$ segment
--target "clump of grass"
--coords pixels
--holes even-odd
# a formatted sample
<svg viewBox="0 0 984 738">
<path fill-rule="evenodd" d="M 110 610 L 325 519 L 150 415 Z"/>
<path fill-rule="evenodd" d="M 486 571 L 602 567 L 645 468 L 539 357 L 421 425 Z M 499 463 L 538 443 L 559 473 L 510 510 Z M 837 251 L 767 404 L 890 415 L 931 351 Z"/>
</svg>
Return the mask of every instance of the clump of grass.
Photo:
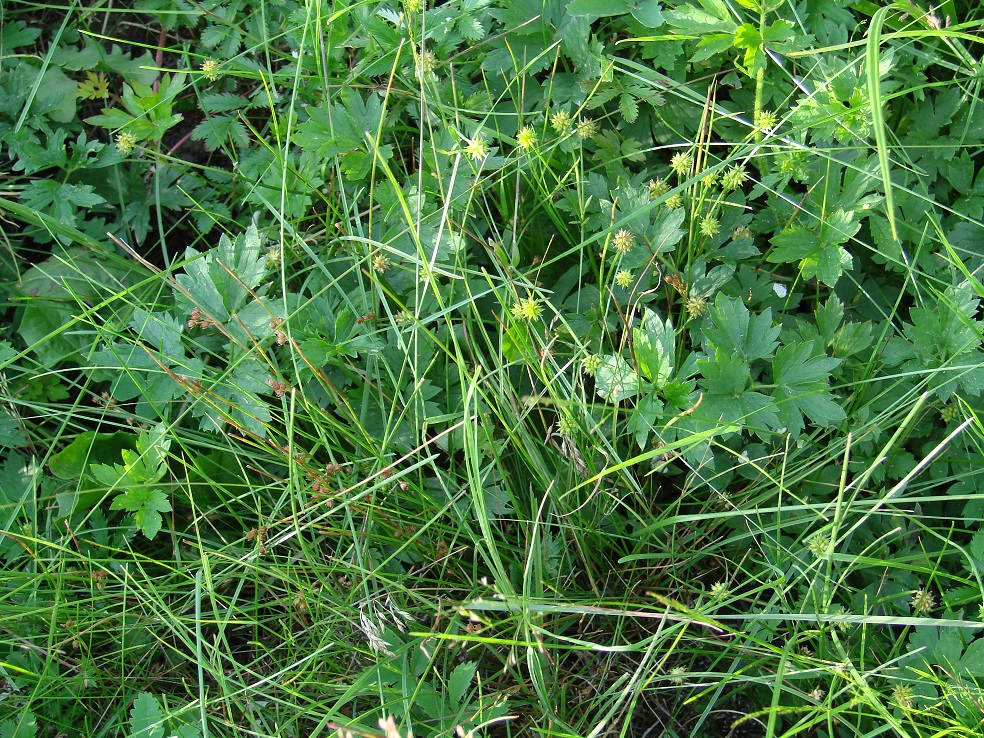
<svg viewBox="0 0 984 738">
<path fill-rule="evenodd" d="M 862 8 L 801 17 L 771 3 L 702 9 L 700 32 L 686 3 L 663 11 L 571 5 L 527 17 L 513 4 L 279 5 L 256 0 L 244 25 L 214 9 L 12 7 L 3 41 L 16 51 L 0 65 L 0 136 L 14 165 L 0 208 L 23 227 L 7 234 L 1 277 L 10 322 L 2 337 L 0 648 L 0 731 L 11 735 L 256 736 L 745 735 L 975 734 L 981 594 L 980 518 L 981 257 L 975 248 L 981 203 L 974 172 L 978 78 L 970 51 L 974 19 L 952 26 L 915 8 L 876 11 L 863 46 Z"/>
</svg>

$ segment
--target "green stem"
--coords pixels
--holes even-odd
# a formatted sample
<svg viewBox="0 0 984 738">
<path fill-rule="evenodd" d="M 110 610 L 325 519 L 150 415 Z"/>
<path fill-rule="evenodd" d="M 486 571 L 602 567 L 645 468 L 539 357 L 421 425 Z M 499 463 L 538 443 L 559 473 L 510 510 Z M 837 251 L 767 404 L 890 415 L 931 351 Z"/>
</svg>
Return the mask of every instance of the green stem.
<svg viewBox="0 0 984 738">
<path fill-rule="evenodd" d="M 753 125 L 757 126 L 762 108 L 762 103 L 764 83 L 764 74 L 765 68 L 763 63 L 756 72 L 755 83 L 756 81 L 753 118 Z M 766 14 L 764 8 L 760 11 L 759 28 L 758 27 L 759 35 L 764 47 L 764 37 L 766 26 Z M 755 140 L 760 141 L 762 137 L 762 132 L 756 128 L 755 135 Z"/>
</svg>

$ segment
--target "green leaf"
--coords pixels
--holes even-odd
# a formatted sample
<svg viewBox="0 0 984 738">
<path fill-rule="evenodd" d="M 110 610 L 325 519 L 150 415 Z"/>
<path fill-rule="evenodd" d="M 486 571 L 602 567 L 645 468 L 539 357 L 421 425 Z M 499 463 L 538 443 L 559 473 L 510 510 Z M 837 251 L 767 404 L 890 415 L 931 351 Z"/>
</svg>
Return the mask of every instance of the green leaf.
<svg viewBox="0 0 984 738">
<path fill-rule="evenodd" d="M 340 102 L 320 107 L 310 107 L 306 109 L 310 118 L 299 126 L 293 141 L 302 148 L 314 151 L 320 156 L 326 158 L 357 150 L 372 154 L 368 142 L 369 138 L 375 139 L 383 118 L 383 106 L 379 96 L 371 92 L 363 99 L 361 91 L 346 86 L 340 93 Z"/>
<path fill-rule="evenodd" d="M 171 439 L 166 438 L 167 430 L 163 424 L 142 432 L 137 436 L 137 450 L 123 449 L 121 453 L 124 464 L 92 464 L 89 469 L 93 476 L 110 491 L 119 490 L 111 505 L 112 510 L 126 510 L 134 513 L 135 526 L 149 539 L 155 538 L 163 523 L 161 514 L 172 511 L 166 494 L 153 485 L 167 473 L 166 455 Z"/>
<path fill-rule="evenodd" d="M 146 469 L 151 470 L 148 478 L 151 482 L 159 480 L 165 471 L 166 455 L 172 441 L 167 436 L 168 430 L 163 423 L 159 423 L 155 427 L 141 432 L 138 437 L 136 452 L 140 462 Z M 128 452 L 124 449 L 123 456 L 126 461 Z"/>
<path fill-rule="evenodd" d="M 241 308 L 250 297 L 250 291 L 259 287 L 267 268 L 266 254 L 262 253 L 258 231 L 252 223 L 244 233 L 239 234 L 233 241 L 223 234 L 217 247 L 203 254 L 191 248 L 186 253 L 185 273 L 174 277 L 187 294 L 180 293 L 176 296 L 185 303 L 190 299 L 192 307 L 197 307 L 205 313 L 208 318 L 224 323 Z"/>
<path fill-rule="evenodd" d="M 708 9 L 701 9 L 690 5 L 686 5 L 665 13 L 666 21 L 682 33 L 699 37 L 709 33 L 724 33 L 733 34 L 738 26 L 728 12 L 726 7 L 713 5 Z"/>
<path fill-rule="evenodd" d="M 625 0 L 571 0 L 567 7 L 567 12 L 571 15 L 588 15 L 598 18 L 625 14 L 629 12 L 632 7 L 630 3 Z"/>
<path fill-rule="evenodd" d="M 157 699 L 149 693 L 143 692 L 136 697 L 131 708 L 129 724 L 130 730 L 128 738 L 163 738 L 165 732 L 164 717 Z"/>
<path fill-rule="evenodd" d="M 830 397 L 829 386 L 830 373 L 840 364 L 840 360 L 821 355 L 813 356 L 813 342 L 802 342 L 783 346 L 777 352 L 773 364 L 774 383 L 778 386 L 773 392 L 781 422 L 796 437 L 804 429 L 803 414 L 820 427 L 829 427 L 845 419 L 847 413 Z"/>
<path fill-rule="evenodd" d="M 109 129 L 113 131 L 130 129 L 130 124 L 134 122 L 136 118 L 122 110 L 114 108 L 104 108 L 101 114 L 84 119 L 87 124 Z M 145 136 L 138 135 L 136 130 L 130 130 L 139 139 Z"/>
<path fill-rule="evenodd" d="M 732 34 L 728 33 L 709 33 L 703 35 L 697 45 L 697 50 L 691 58 L 691 61 L 697 62 L 706 60 L 719 53 L 723 53 L 729 51 L 733 46 L 734 39 Z"/>
<path fill-rule="evenodd" d="M 448 680 L 448 696 L 452 705 L 457 709 L 464 707 L 462 700 L 466 696 L 477 669 L 478 663 L 473 661 L 460 663 L 452 672 Z"/>
<path fill-rule="evenodd" d="M 701 329 L 706 343 L 720 351 L 737 354 L 744 362 L 750 363 L 755 360 L 772 356 L 778 343 L 779 326 L 773 326 L 771 310 L 767 309 L 761 314 L 751 315 L 740 299 L 728 297 L 719 292 L 709 315 L 709 319 Z"/>
<path fill-rule="evenodd" d="M 633 18 L 646 27 L 650 29 L 654 29 L 664 24 L 665 19 L 662 13 L 661 6 L 657 0 L 642 0 L 635 4 L 631 11 Z"/>
<path fill-rule="evenodd" d="M 6 720 L 0 723 L 0 738 L 35 738 L 37 731 L 37 724 L 36 719 L 32 712 L 27 710 L 21 709 L 15 718 Z"/>
<path fill-rule="evenodd" d="M 617 402 L 634 396 L 639 391 L 639 378 L 633 369 L 621 356 L 615 355 L 602 356 L 602 364 L 595 374 L 595 380 L 596 390 L 600 396 L 613 402 Z"/>
<path fill-rule="evenodd" d="M 67 163 L 68 159 L 65 143 L 68 133 L 67 129 L 59 128 L 51 132 L 46 132 L 44 146 L 39 143 L 38 132 L 26 126 L 19 131 L 11 133 L 4 137 L 4 141 L 7 145 L 10 153 L 16 156 L 17 160 L 13 167 L 14 171 L 23 171 L 27 176 L 49 168 L 64 168 Z"/>
<path fill-rule="evenodd" d="M 476 41 L 480 40 L 486 36 L 487 32 L 485 28 L 479 20 L 470 15 L 463 15 L 458 19 L 457 28 L 462 37 L 470 41 Z"/>
<path fill-rule="evenodd" d="M 29 28 L 24 20 L 8 20 L 2 25 L 0 25 L 0 48 L 6 53 L 16 48 L 32 44 L 39 36 L 41 32 L 38 28 Z"/>
<path fill-rule="evenodd" d="M 201 95 L 200 100 L 202 111 L 209 114 L 222 113 L 237 111 L 251 106 L 249 99 L 241 96 L 229 93 L 215 93 Z"/>
<path fill-rule="evenodd" d="M 0 471 L 0 530 L 10 531 L 17 517 L 23 511 L 31 519 L 35 506 L 35 496 L 40 478 L 40 467 L 34 459 L 25 459 L 17 454 L 10 454 L 4 461 Z"/>
<path fill-rule="evenodd" d="M 773 248 L 769 253 L 766 260 L 771 263 L 793 263 L 816 253 L 820 247 L 820 239 L 817 233 L 802 226 L 795 226 L 783 231 L 771 239 Z"/>
<path fill-rule="evenodd" d="M 705 397 L 693 414 L 694 419 L 715 425 L 751 426 L 764 436 L 768 430 L 779 427 L 779 419 L 771 398 L 757 391 L 747 389 L 751 374 L 749 365 L 737 354 L 717 349 L 713 360 L 702 360 L 697 363 L 703 377 L 698 381 L 705 390 Z"/>
<path fill-rule="evenodd" d="M 633 330 L 633 347 L 637 365 L 642 374 L 654 384 L 657 390 L 662 389 L 672 376 L 675 353 L 675 332 L 669 319 L 665 322 L 653 311 L 646 309 L 642 326 Z"/>
<path fill-rule="evenodd" d="M 27 439 L 21 427 L 21 422 L 6 410 L 0 413 L 0 449 L 7 448 L 18 448 L 27 444 Z"/>
<path fill-rule="evenodd" d="M 159 489 L 147 487 L 137 487 L 129 490 L 124 494 L 115 498 L 110 506 L 112 510 L 125 510 L 134 512 L 134 521 L 137 528 L 147 539 L 153 539 L 162 527 L 163 520 L 162 513 L 170 512 L 172 508 L 166 494 Z"/>
<path fill-rule="evenodd" d="M 65 480 L 81 479 L 87 467 L 93 463 L 111 464 L 120 458 L 124 449 L 134 449 L 136 440 L 133 433 L 122 431 L 111 433 L 101 433 L 94 431 L 80 433 L 70 444 L 50 458 L 48 466 L 51 472 L 60 479 Z"/>
<path fill-rule="evenodd" d="M 623 119 L 628 123 L 633 123 L 638 118 L 639 112 L 639 106 L 635 96 L 629 93 L 625 93 L 620 97 L 619 104 L 619 112 Z"/>
<path fill-rule="evenodd" d="M 61 69 L 49 65 L 39 79 L 35 78 L 36 94 L 30 110 L 34 115 L 43 115 L 59 123 L 71 123 L 76 118 L 76 111 L 77 83 L 66 75 Z"/>
<path fill-rule="evenodd" d="M 240 148 L 248 146 L 251 140 L 245 126 L 237 117 L 226 115 L 216 115 L 205 118 L 192 132 L 192 140 L 201 141 L 208 151 L 214 151 L 227 144 Z"/>
<path fill-rule="evenodd" d="M 18 328 L 18 332 L 23 341 L 34 351 L 45 366 L 52 367 L 75 356 L 85 347 L 91 345 L 91 336 L 84 331 L 85 324 L 76 320 L 82 302 L 97 303 L 112 295 L 124 292 L 138 277 L 138 267 L 133 263 L 87 248 L 60 249 L 48 259 L 25 272 L 21 281 L 22 293 L 32 299 L 25 301 Z"/>
<path fill-rule="evenodd" d="M 208 396 L 193 406 L 193 414 L 201 419 L 201 428 L 213 432 L 223 432 L 229 420 L 261 438 L 266 437 L 266 424 L 271 418 L 270 405 L 258 395 L 271 391 L 267 381 L 270 377 L 268 368 L 256 361 L 244 360 L 238 363 L 233 370 L 209 387 Z"/>
<path fill-rule="evenodd" d="M 782 232 L 772 239 L 773 248 L 767 256 L 767 261 L 774 263 L 789 263 L 797 261 L 805 279 L 816 278 L 830 287 L 834 287 L 842 274 L 853 266 L 853 258 L 840 244 L 852 236 L 860 228 L 860 223 L 853 218 L 853 214 L 838 210 L 830 216 L 831 220 L 822 224 L 819 233 L 801 226 L 797 226 Z"/>
<path fill-rule="evenodd" d="M 648 438 L 654 427 L 663 414 L 663 404 L 655 394 L 649 393 L 639 399 L 632 411 L 625 429 L 634 439 L 639 448 L 645 448 Z"/>
</svg>

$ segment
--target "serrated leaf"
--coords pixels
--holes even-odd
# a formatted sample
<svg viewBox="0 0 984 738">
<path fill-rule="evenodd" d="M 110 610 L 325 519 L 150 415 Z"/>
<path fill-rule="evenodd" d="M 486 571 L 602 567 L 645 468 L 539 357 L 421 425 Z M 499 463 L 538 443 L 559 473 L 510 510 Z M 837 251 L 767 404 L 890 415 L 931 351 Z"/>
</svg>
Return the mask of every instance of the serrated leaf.
<svg viewBox="0 0 984 738">
<path fill-rule="evenodd" d="M 794 263 L 808 256 L 816 253 L 820 247 L 820 240 L 818 235 L 813 231 L 801 226 L 795 226 L 780 233 L 772 238 L 772 248 L 766 259 L 771 263 Z"/>
<path fill-rule="evenodd" d="M 35 738 L 37 731 L 37 724 L 36 719 L 33 713 L 27 710 L 21 709 L 15 718 L 3 721 L 0 725 L 0 738 Z"/>
<path fill-rule="evenodd" d="M 67 129 L 59 128 L 46 134 L 44 145 L 39 144 L 37 132 L 25 126 L 20 131 L 8 133 L 4 139 L 10 153 L 16 156 L 17 160 L 13 167 L 15 171 L 23 171 L 27 176 L 51 167 L 64 168 L 67 163 L 68 159 L 65 143 L 68 133 Z"/>
<path fill-rule="evenodd" d="M 164 717 L 157 699 L 149 693 L 143 692 L 136 697 L 131 707 L 129 724 L 130 730 L 129 738 L 163 738 L 165 730 L 164 725 Z"/>
<path fill-rule="evenodd" d="M 853 258 L 841 245 L 828 245 L 820 250 L 816 257 L 804 259 L 801 263 L 804 278 L 808 279 L 815 278 L 829 287 L 833 288 L 844 272 L 851 269 L 853 265 Z"/>
<path fill-rule="evenodd" d="M 234 111 L 251 106 L 249 99 L 241 96 L 229 93 L 213 93 L 211 94 L 203 94 L 200 98 L 201 107 L 203 112 L 210 114 Z"/>
<path fill-rule="evenodd" d="M 778 343 L 779 326 L 773 326 L 771 310 L 765 310 L 762 314 L 751 315 L 740 299 L 728 297 L 719 293 L 709 314 L 710 319 L 701 329 L 706 342 L 717 349 L 726 353 L 734 353 L 744 361 L 749 363 L 757 359 L 771 357 Z"/>
<path fill-rule="evenodd" d="M 860 224 L 852 219 L 836 218 L 834 223 L 821 227 L 820 233 L 798 226 L 782 232 L 772 239 L 773 248 L 767 256 L 767 261 L 774 263 L 787 263 L 798 262 L 805 279 L 816 278 L 830 287 L 834 287 L 842 274 L 853 266 L 853 259 L 836 238 L 845 240 L 855 233 Z"/>
<path fill-rule="evenodd" d="M 773 394 L 777 402 L 779 416 L 788 431 L 797 436 L 804 427 L 803 414 L 820 427 L 828 427 L 845 419 L 846 414 L 843 408 L 834 401 L 829 392 L 829 373 L 840 364 L 840 360 L 824 356 L 813 356 L 813 342 L 786 344 L 777 351 L 773 364 L 773 376 L 776 387 Z"/>
<path fill-rule="evenodd" d="M 773 364 L 774 381 L 780 386 L 791 390 L 799 385 L 820 382 L 827 382 L 833 369 L 840 364 L 840 360 L 824 356 L 811 356 L 812 350 L 812 343 L 793 343 L 782 347 L 777 351 Z"/>
<path fill-rule="evenodd" d="M 7 53 L 16 48 L 32 44 L 40 35 L 41 31 L 37 28 L 29 28 L 24 20 L 8 20 L 2 25 L 0 25 L 0 47 Z"/>
<path fill-rule="evenodd" d="M 713 360 L 705 360 L 697 362 L 703 377 L 698 381 L 705 390 L 704 399 L 693 414 L 692 418 L 717 425 L 722 424 L 744 426 L 751 426 L 761 433 L 779 427 L 779 420 L 772 399 L 757 391 L 747 389 L 751 374 L 749 365 L 738 355 L 718 349 Z"/>
<path fill-rule="evenodd" d="M 233 241 L 223 234 L 217 247 L 204 254 L 190 248 L 186 255 L 185 274 L 178 274 L 175 278 L 188 294 L 179 293 L 179 299 L 188 300 L 205 312 L 207 317 L 224 323 L 250 298 L 250 292 L 259 286 L 267 269 L 266 255 L 261 252 L 259 235 L 255 225 L 250 224 L 245 233 L 239 234 Z"/>
<path fill-rule="evenodd" d="M 677 243 L 681 241 L 685 234 L 681 227 L 686 217 L 686 212 L 684 208 L 660 208 L 661 212 L 657 217 L 654 224 L 656 234 L 651 243 L 652 253 L 658 255 L 672 251 Z"/>
<path fill-rule="evenodd" d="M 167 513 L 173 510 L 166 494 L 157 488 L 141 486 L 136 486 L 129 489 L 124 493 L 115 497 L 109 509 L 116 510 L 126 510 L 134 513 L 134 521 L 137 528 L 147 539 L 153 539 L 162 527 L 163 520 L 162 513 Z M 113 477 L 104 471 L 110 467 L 100 467 L 96 464 L 93 468 L 94 475 L 101 481 Z M 113 466 L 114 471 L 123 471 L 123 467 Z"/>
<path fill-rule="evenodd" d="M 21 511 L 32 513 L 35 506 L 35 494 L 39 480 L 39 466 L 34 459 L 27 460 L 17 454 L 10 454 L 0 467 L 0 525 L 2 530 L 10 530 Z"/>
<path fill-rule="evenodd" d="M 462 701 L 468 692 L 478 666 L 477 662 L 471 661 L 459 664 L 452 672 L 448 681 L 448 695 L 451 703 L 455 709 L 460 709 L 464 706 Z"/>
<path fill-rule="evenodd" d="M 843 320 L 844 314 L 844 307 L 842 301 L 838 298 L 836 294 L 832 294 L 824 305 L 819 306 L 815 312 L 815 319 L 820 335 L 823 339 L 826 346 L 830 346 L 833 342 L 838 328 Z"/>
<path fill-rule="evenodd" d="M 167 437 L 168 430 L 163 423 L 158 423 L 155 427 L 143 431 L 138 435 L 136 451 L 140 461 L 146 469 L 151 470 L 148 479 L 156 482 L 163 474 L 160 470 L 166 465 L 166 455 L 171 443 L 171 439 Z M 124 460 L 127 453 L 124 451 Z"/>
<path fill-rule="evenodd" d="M 201 419 L 201 429 L 213 432 L 222 432 L 226 427 L 227 420 L 262 438 L 267 436 L 266 424 L 271 418 L 270 405 L 258 395 L 271 391 L 267 381 L 270 377 L 268 369 L 255 361 L 243 360 L 238 363 L 235 368 L 210 387 L 207 399 L 195 404 L 193 408 L 193 414 Z"/>
<path fill-rule="evenodd" d="M 251 140 L 244 124 L 237 118 L 232 116 L 217 115 L 207 117 L 192 130 L 192 140 L 200 141 L 209 152 L 214 151 L 229 143 L 240 148 L 250 145 Z"/>
<path fill-rule="evenodd" d="M 185 326 L 177 317 L 169 313 L 159 312 L 151 313 L 139 307 L 135 307 L 129 324 L 138 335 L 141 341 L 148 343 L 168 357 L 175 358 L 183 355 L 182 334 Z"/>
<path fill-rule="evenodd" d="M 627 123 L 633 123 L 638 118 L 639 112 L 639 106 L 635 97 L 629 93 L 625 93 L 620 97 L 619 106 L 620 114 Z"/>
<path fill-rule="evenodd" d="M 470 41 L 477 41 L 483 39 L 486 35 L 486 30 L 480 21 L 470 15 L 463 15 L 458 19 L 457 28 L 462 37 Z"/>
<path fill-rule="evenodd" d="M 691 58 L 691 61 L 697 62 L 706 60 L 719 53 L 723 53 L 729 51 L 733 46 L 734 39 L 733 34 L 727 33 L 710 33 L 702 36 L 697 45 L 697 50 Z"/>
</svg>

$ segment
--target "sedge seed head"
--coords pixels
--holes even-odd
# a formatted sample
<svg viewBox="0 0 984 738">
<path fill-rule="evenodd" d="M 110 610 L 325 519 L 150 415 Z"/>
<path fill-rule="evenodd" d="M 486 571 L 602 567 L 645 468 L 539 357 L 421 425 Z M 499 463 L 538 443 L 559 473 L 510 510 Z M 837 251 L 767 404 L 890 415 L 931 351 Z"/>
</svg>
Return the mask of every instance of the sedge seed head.
<svg viewBox="0 0 984 738">
<path fill-rule="evenodd" d="M 489 146 L 483 135 L 478 135 L 474 137 L 467 139 L 464 149 L 466 155 L 471 159 L 475 161 L 480 161 L 485 159 L 489 153 Z"/>
<path fill-rule="evenodd" d="M 810 552 L 816 559 L 820 559 L 828 555 L 832 543 L 831 538 L 828 534 L 821 532 L 812 536 L 807 543 L 807 547 Z"/>
<path fill-rule="evenodd" d="M 512 306 L 510 310 L 513 316 L 517 321 L 530 322 L 536 320 L 542 315 L 543 307 L 541 303 L 534 297 L 531 296 L 520 300 Z"/>
<path fill-rule="evenodd" d="M 219 70 L 219 62 L 211 57 L 203 61 L 200 67 L 204 77 L 209 81 L 212 82 L 216 81 L 220 75 Z"/>
<path fill-rule="evenodd" d="M 719 219 L 711 215 L 707 215 L 702 218 L 700 222 L 699 229 L 701 234 L 706 237 L 714 237 L 720 230 L 720 223 Z"/>
<path fill-rule="evenodd" d="M 372 267 L 375 272 L 382 274 L 386 272 L 391 267 L 392 263 L 388 257 L 380 253 L 378 253 L 373 256 L 372 263 Z"/>
<path fill-rule="evenodd" d="M 693 164 L 693 156 L 685 152 L 678 152 L 671 157 L 670 167 L 674 174 L 681 178 L 689 177 Z"/>
<path fill-rule="evenodd" d="M 122 154 L 126 155 L 132 152 L 138 141 L 135 135 L 127 131 L 122 131 L 116 135 L 115 146 Z"/>
<path fill-rule="evenodd" d="M 623 228 L 618 231 L 614 236 L 612 242 L 615 249 L 617 251 L 621 254 L 625 254 L 632 249 L 635 243 L 635 235 L 627 229 Z"/>
<path fill-rule="evenodd" d="M 649 180 L 648 186 L 650 197 L 656 199 L 664 195 L 669 191 L 669 186 L 660 178 Z"/>
<path fill-rule="evenodd" d="M 954 404 L 948 404 L 941 409 L 940 414 L 941 418 L 946 424 L 954 421 L 960 416 L 959 408 Z"/>
<path fill-rule="evenodd" d="M 702 296 L 688 296 L 685 301 L 684 306 L 689 319 L 696 319 L 703 316 L 707 311 L 707 299 Z"/>
<path fill-rule="evenodd" d="M 577 433 L 577 425 L 572 418 L 565 414 L 559 418 L 557 429 L 558 433 L 565 438 L 571 438 Z"/>
<path fill-rule="evenodd" d="M 627 289 L 632 285 L 634 277 L 631 271 L 623 269 L 618 271 L 615 275 L 614 280 L 615 284 L 619 287 Z"/>
<path fill-rule="evenodd" d="M 603 359 L 600 355 L 592 354 L 585 358 L 582 363 L 582 367 L 585 373 L 590 376 L 594 376 L 599 369 L 603 366 Z"/>
<path fill-rule="evenodd" d="M 914 615 L 921 615 L 930 613 L 937 606 L 936 598 L 933 592 L 919 587 L 913 595 L 910 602 L 911 607 Z"/>
<path fill-rule="evenodd" d="M 517 144 L 520 149 L 524 151 L 530 151 L 535 149 L 537 144 L 537 135 L 531 126 L 525 126 L 517 135 Z"/>
<path fill-rule="evenodd" d="M 425 50 L 420 56 L 417 66 L 417 76 L 428 75 L 433 73 L 438 68 L 438 57 L 431 51 Z"/>
<path fill-rule="evenodd" d="M 558 135 L 562 135 L 566 133 L 572 124 L 572 117 L 566 110 L 558 110 L 551 115 L 550 120 L 550 124 L 553 129 Z"/>
<path fill-rule="evenodd" d="M 914 706 L 915 698 L 915 693 L 913 687 L 909 685 L 897 685 L 892 691 L 892 701 L 901 708 L 906 710 L 910 709 Z"/>
<path fill-rule="evenodd" d="M 756 113 L 754 120 L 755 127 L 765 132 L 770 132 L 775 129 L 778 123 L 778 116 L 774 111 L 763 110 Z"/>
<path fill-rule="evenodd" d="M 682 666 L 675 666 L 669 670 L 670 681 L 676 685 L 683 685 L 686 681 L 685 675 L 686 673 L 686 667 Z"/>
<path fill-rule="evenodd" d="M 722 178 L 722 187 L 727 191 L 738 189 L 748 178 L 747 172 L 743 166 L 734 166 L 727 171 Z"/>
<path fill-rule="evenodd" d="M 597 133 L 598 129 L 598 125 L 594 120 L 585 117 L 580 120 L 576 128 L 576 135 L 582 139 L 589 139 Z"/>
</svg>

